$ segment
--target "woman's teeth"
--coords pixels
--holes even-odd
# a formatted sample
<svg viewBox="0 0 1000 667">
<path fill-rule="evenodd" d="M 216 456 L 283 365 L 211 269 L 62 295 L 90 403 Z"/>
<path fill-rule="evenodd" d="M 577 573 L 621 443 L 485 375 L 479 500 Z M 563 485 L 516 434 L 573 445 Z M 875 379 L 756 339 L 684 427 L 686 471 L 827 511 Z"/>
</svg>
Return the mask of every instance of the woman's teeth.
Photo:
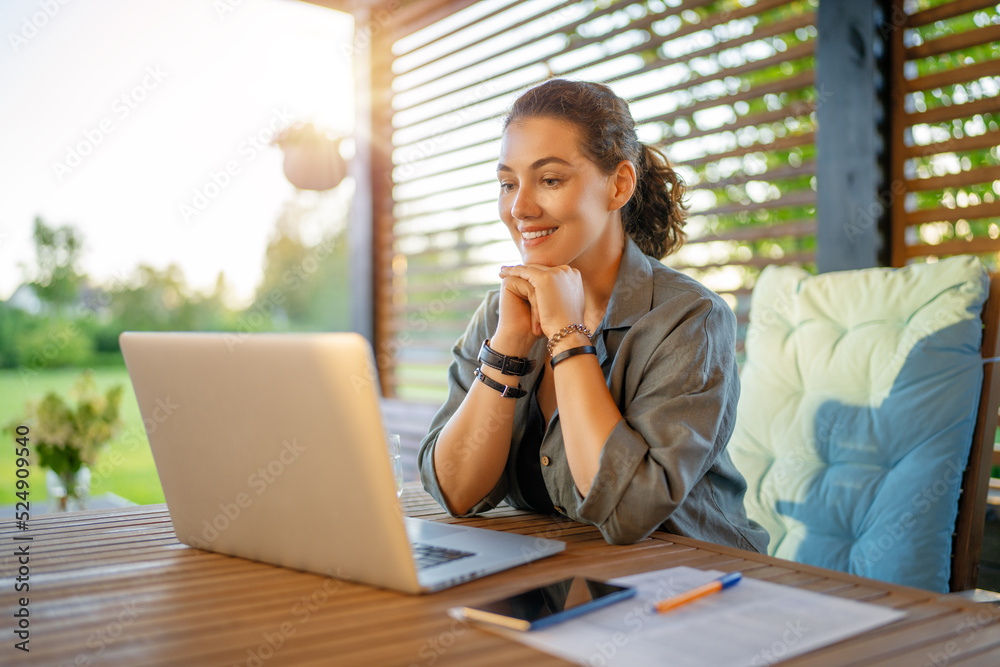
<svg viewBox="0 0 1000 667">
<path fill-rule="evenodd" d="M 525 240 L 530 240 L 543 237 L 551 234 L 557 229 L 552 228 L 547 230 L 531 232 L 526 232 L 522 233 L 522 238 Z"/>
</svg>

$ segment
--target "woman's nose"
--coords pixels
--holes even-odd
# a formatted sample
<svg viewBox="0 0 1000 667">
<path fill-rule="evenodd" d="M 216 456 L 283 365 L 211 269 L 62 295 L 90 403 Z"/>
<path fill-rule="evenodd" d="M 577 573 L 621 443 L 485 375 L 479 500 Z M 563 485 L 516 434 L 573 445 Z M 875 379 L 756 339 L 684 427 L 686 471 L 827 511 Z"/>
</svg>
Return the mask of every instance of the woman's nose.
<svg viewBox="0 0 1000 667">
<path fill-rule="evenodd" d="M 539 209 L 536 202 L 531 188 L 525 187 L 520 187 L 517 191 L 511 209 L 511 215 L 515 218 L 521 220 L 529 219 L 538 215 Z"/>
</svg>

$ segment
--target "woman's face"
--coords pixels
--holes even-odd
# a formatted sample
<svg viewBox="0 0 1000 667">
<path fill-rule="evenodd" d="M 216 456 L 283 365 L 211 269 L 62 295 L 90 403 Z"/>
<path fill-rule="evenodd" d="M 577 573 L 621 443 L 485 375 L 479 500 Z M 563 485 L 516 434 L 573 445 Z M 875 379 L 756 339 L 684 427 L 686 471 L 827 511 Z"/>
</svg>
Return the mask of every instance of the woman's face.
<svg viewBox="0 0 1000 667">
<path fill-rule="evenodd" d="M 573 124 L 552 118 L 540 117 L 518 121 L 508 126 L 502 140 L 497 175 L 500 183 L 499 206 L 500 217 L 507 226 L 525 264 L 537 264 L 549 266 L 570 265 L 580 269 L 586 269 L 611 257 L 620 257 L 623 237 L 619 210 L 625 202 L 618 203 L 616 177 L 605 174 L 581 152 L 579 132 Z"/>
</svg>

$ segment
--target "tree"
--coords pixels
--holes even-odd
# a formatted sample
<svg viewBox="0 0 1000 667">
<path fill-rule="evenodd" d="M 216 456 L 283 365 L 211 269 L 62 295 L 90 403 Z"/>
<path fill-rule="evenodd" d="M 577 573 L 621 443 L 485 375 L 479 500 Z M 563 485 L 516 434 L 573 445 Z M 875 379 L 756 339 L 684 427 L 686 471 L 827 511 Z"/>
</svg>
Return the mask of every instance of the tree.
<svg viewBox="0 0 1000 667">
<path fill-rule="evenodd" d="M 254 302 L 243 318 L 248 321 L 268 319 L 271 328 L 280 322 L 296 330 L 343 330 L 349 327 L 349 304 L 350 292 L 347 271 L 347 248 L 343 218 L 345 211 L 330 209 L 337 207 L 336 199 L 323 195 L 318 197 L 300 192 L 297 197 L 287 202 L 277 222 L 265 254 L 262 279 L 257 289 Z M 309 227 L 322 230 L 319 241 L 311 244 L 305 240 L 302 230 Z"/>
<path fill-rule="evenodd" d="M 41 300 L 53 306 L 57 312 L 62 312 L 64 307 L 74 302 L 84 277 L 77 268 L 83 244 L 83 236 L 79 231 L 70 225 L 51 227 L 45 223 L 41 217 L 36 216 L 34 222 L 33 237 L 36 259 L 36 274 L 32 286 Z"/>
</svg>

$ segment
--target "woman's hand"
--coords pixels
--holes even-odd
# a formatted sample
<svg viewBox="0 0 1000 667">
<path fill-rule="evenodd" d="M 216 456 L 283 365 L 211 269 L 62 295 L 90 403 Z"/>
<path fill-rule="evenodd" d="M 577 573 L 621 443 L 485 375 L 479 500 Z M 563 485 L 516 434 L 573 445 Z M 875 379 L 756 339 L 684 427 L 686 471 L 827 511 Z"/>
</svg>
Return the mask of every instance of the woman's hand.
<svg viewBox="0 0 1000 667">
<path fill-rule="evenodd" d="M 491 343 L 494 349 L 506 355 L 524 357 L 528 354 L 535 340 L 542 334 L 529 299 L 530 285 L 522 279 L 511 276 L 505 277 L 501 273 L 502 281 L 500 292 L 498 326 Z"/>
<path fill-rule="evenodd" d="M 535 337 L 542 336 L 549 338 L 561 329 L 571 323 L 585 323 L 585 299 L 582 279 L 579 270 L 566 265 L 552 267 L 539 265 L 502 266 L 500 275 L 503 279 L 504 290 L 509 292 L 512 301 L 518 298 L 529 311 L 531 332 Z M 509 294 L 502 294 L 500 320 L 502 328 L 504 321 L 503 299 Z"/>
</svg>

